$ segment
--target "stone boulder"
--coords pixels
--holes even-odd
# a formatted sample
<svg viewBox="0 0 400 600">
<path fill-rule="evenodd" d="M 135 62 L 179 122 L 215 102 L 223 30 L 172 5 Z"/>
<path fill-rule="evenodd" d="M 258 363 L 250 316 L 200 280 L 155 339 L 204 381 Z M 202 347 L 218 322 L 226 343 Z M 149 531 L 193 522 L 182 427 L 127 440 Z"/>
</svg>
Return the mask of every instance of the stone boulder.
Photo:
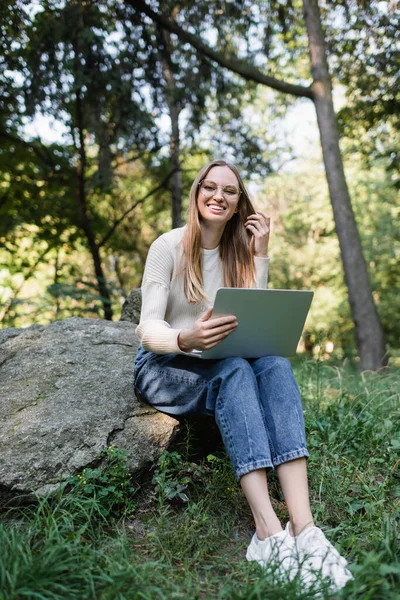
<svg viewBox="0 0 400 600">
<path fill-rule="evenodd" d="M 139 288 L 134 288 L 131 292 L 126 300 L 123 305 L 120 320 L 123 321 L 129 321 L 138 324 L 140 319 L 141 306 L 142 302 L 141 289 Z"/>
<path fill-rule="evenodd" d="M 128 452 L 132 473 L 138 474 L 149 466 L 164 448 L 168 447 L 179 429 L 177 421 L 142 404 L 135 398 L 133 382 L 133 364 L 138 344 L 133 323 L 100 320 L 74 317 L 45 326 L 35 325 L 25 329 L 5 329 L 0 332 L 0 495 L 7 497 L 35 492 L 41 495 L 56 488 L 60 482 L 83 468 L 99 464 L 101 451 L 112 443 Z"/>
</svg>

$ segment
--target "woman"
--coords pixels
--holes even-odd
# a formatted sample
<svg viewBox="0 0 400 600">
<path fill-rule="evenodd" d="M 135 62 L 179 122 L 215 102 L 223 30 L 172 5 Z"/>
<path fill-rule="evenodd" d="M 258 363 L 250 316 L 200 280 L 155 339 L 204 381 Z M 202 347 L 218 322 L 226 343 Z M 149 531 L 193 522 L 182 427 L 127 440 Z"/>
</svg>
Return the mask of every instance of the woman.
<svg viewBox="0 0 400 600">
<path fill-rule="evenodd" d="M 281 357 L 271 356 L 254 359 L 229 358 L 218 360 L 204 360 L 188 355 L 193 349 L 204 350 L 213 347 L 235 330 L 237 323 L 234 315 L 210 319 L 217 288 L 222 287 L 266 287 L 268 270 L 269 217 L 263 212 L 254 210 L 240 175 L 234 166 L 222 160 L 213 160 L 200 171 L 191 188 L 187 226 L 173 230 L 159 237 L 150 247 L 142 283 L 142 311 L 137 333 L 141 343 L 135 362 L 135 385 L 142 398 L 159 410 L 170 415 L 214 415 L 231 462 L 254 517 L 256 531 L 247 550 L 246 558 L 262 565 L 277 558 L 281 570 L 293 577 L 301 564 L 301 577 L 307 583 L 314 581 L 317 571 L 330 578 L 332 590 L 340 589 L 352 577 L 346 566 L 346 562 L 314 524 L 309 502 L 306 462 L 307 453 L 300 395 L 289 361 Z M 284 530 L 270 502 L 266 471 L 275 467 L 289 512 L 290 521 Z"/>
</svg>

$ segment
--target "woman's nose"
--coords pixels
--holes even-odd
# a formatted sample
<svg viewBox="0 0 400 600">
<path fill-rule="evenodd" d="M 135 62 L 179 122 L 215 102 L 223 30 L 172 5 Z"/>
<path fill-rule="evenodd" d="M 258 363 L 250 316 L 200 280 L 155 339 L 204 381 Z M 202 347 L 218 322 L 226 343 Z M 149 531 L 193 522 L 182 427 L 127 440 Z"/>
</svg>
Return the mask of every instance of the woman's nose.
<svg viewBox="0 0 400 600">
<path fill-rule="evenodd" d="M 222 188 L 221 186 L 217 186 L 217 188 L 213 196 L 214 198 L 214 200 L 223 200 L 223 195 Z"/>
</svg>

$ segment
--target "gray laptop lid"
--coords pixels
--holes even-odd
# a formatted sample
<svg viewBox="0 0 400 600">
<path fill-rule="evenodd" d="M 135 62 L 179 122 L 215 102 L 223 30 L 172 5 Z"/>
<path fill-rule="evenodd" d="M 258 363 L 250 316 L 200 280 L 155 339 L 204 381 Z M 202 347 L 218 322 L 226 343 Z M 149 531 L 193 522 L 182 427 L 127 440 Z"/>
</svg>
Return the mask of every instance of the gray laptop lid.
<svg viewBox="0 0 400 600">
<path fill-rule="evenodd" d="M 231 313 L 237 317 L 238 325 L 235 331 L 213 348 L 202 352 L 197 355 L 205 359 L 211 359 L 231 357 L 256 358 L 261 356 L 274 355 L 287 357 L 295 354 L 298 342 L 309 310 L 313 295 L 313 291 L 303 290 L 289 290 L 226 288 L 220 288 L 217 292 L 213 310 L 212 317 Z"/>
</svg>

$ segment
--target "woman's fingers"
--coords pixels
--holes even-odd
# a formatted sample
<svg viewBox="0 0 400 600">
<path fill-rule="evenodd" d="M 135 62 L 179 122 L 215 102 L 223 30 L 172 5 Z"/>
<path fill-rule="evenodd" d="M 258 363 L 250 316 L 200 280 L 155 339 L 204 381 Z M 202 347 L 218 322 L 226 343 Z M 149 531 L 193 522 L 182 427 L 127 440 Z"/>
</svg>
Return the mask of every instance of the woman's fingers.
<svg viewBox="0 0 400 600">
<path fill-rule="evenodd" d="M 184 331 L 181 335 L 181 340 L 185 342 L 184 338 L 188 338 L 187 343 L 185 345 L 203 350 L 211 348 L 235 330 L 238 324 L 234 315 L 226 315 L 219 317 L 210 318 L 212 311 L 212 307 L 210 307 L 203 316 L 197 320 L 188 337 Z"/>
<path fill-rule="evenodd" d="M 211 305 L 207 310 L 202 317 L 200 317 L 199 321 L 204 321 L 202 322 L 209 320 L 211 316 L 213 308 Z"/>
<path fill-rule="evenodd" d="M 228 331 L 228 332 L 213 337 L 207 340 L 204 344 L 204 349 L 209 349 L 213 347 L 219 343 L 234 331 Z"/>
<path fill-rule="evenodd" d="M 226 315 L 219 317 L 210 318 L 212 313 L 213 308 L 211 305 L 207 310 L 197 321 L 204 323 L 203 327 L 208 328 L 214 328 L 224 324 L 229 323 L 236 321 L 236 317 L 233 315 Z"/>
<path fill-rule="evenodd" d="M 249 218 L 253 218 L 259 220 L 264 220 L 267 222 L 269 222 L 270 221 L 270 217 L 263 211 L 259 210 L 252 214 L 247 217 L 249 220 Z"/>
<path fill-rule="evenodd" d="M 224 335 L 226 334 L 227 335 L 235 330 L 237 326 L 237 322 L 234 322 L 234 323 L 219 327 L 208 330 L 204 333 L 204 337 L 208 340 L 216 336 Z"/>
<path fill-rule="evenodd" d="M 262 231 L 266 233 L 269 233 L 270 229 L 270 218 L 259 215 L 250 215 L 247 219 L 245 223 L 245 227 L 247 227 L 251 225 L 253 226 L 258 230 Z"/>
<path fill-rule="evenodd" d="M 265 212 L 260 210 L 261 211 L 257 211 L 257 214 L 261 215 L 269 225 L 270 219 L 270 217 Z"/>
<path fill-rule="evenodd" d="M 261 211 L 257 211 L 259 212 L 252 214 L 247 217 L 246 222 L 247 223 L 251 221 L 252 222 L 258 222 L 264 224 L 267 226 L 271 225 L 270 224 L 270 217 L 265 213 Z"/>
<path fill-rule="evenodd" d="M 254 250 L 255 256 L 267 257 L 270 231 L 270 218 L 264 211 L 257 211 L 257 213 L 248 216 L 244 227 L 253 235 L 254 241 Z"/>
<path fill-rule="evenodd" d="M 236 317 L 233 315 L 227 315 L 229 316 L 217 317 L 210 319 L 207 325 L 210 329 L 216 329 L 223 326 L 228 325 L 228 326 L 233 324 L 236 323 Z"/>
<path fill-rule="evenodd" d="M 248 223 L 247 225 L 246 223 L 246 229 L 251 232 L 254 236 L 256 238 L 265 239 L 263 238 L 267 239 L 269 235 L 269 229 L 266 228 L 259 224 Z"/>
<path fill-rule="evenodd" d="M 206 330 L 218 328 L 218 327 L 228 325 L 233 323 L 236 322 L 236 317 L 233 315 L 223 315 L 225 316 L 211 318 L 204 322 L 203 322 L 201 326 L 203 330 Z"/>
</svg>

